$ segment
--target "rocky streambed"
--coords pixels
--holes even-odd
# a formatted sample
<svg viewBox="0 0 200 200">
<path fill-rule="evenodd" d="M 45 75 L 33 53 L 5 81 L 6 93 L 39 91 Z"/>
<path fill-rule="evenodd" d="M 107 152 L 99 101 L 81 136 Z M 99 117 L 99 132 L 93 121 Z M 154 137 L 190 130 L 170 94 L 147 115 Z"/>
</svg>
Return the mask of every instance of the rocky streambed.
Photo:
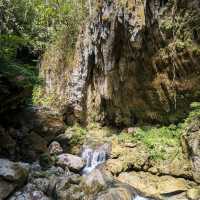
<svg viewBox="0 0 200 200">
<path fill-rule="evenodd" d="M 7 128 L 0 128 L 1 143 L 0 150 L 0 200 L 107 200 L 147 200 L 151 199 L 156 200 L 200 200 L 199 171 L 198 161 L 199 157 L 199 132 L 200 128 L 198 120 L 193 120 L 186 130 L 182 137 L 182 147 L 183 152 L 179 152 L 178 156 L 165 160 L 156 161 L 151 159 L 149 150 L 140 142 L 119 142 L 116 130 L 105 127 L 95 126 L 84 129 L 78 126 L 65 128 L 60 119 L 47 113 L 39 113 L 31 118 L 25 117 L 21 118 L 17 118 L 17 125 Z M 172 145 L 166 150 L 171 151 Z"/>
<path fill-rule="evenodd" d="M 13 162 L 6 159 L 0 159 L 0 199 L 17 200 L 76 200 L 143 200 L 163 199 L 174 200 L 189 200 L 193 199 L 196 200 L 200 199 L 200 188 L 194 181 L 170 175 L 158 175 L 148 171 L 143 168 L 135 170 L 129 168 L 129 170 L 125 169 L 119 167 L 122 162 L 128 163 L 131 160 L 119 160 L 120 156 L 116 156 L 116 146 L 112 148 L 112 143 L 96 144 L 96 140 L 92 145 L 90 137 L 89 146 L 88 142 L 83 146 L 81 155 L 79 156 L 65 153 L 61 145 L 57 141 L 53 141 L 48 148 L 48 153 L 43 154 L 38 161 L 30 164 L 19 162 Z M 140 158 L 136 157 L 132 162 L 136 165 L 142 165 L 141 160 L 145 160 L 145 156 Z M 136 147 L 124 145 L 130 150 Z M 123 147 L 121 146 L 120 152 L 123 153 Z M 137 155 L 132 152 L 135 156 Z"/>
<path fill-rule="evenodd" d="M 49 154 L 41 156 L 39 161 L 30 164 L 19 162 L 13 162 L 6 159 L 0 159 L 0 199 L 19 200 L 43 200 L 58 199 L 63 200 L 70 199 L 68 200 L 95 199 L 102 200 L 113 199 L 131 200 L 133 199 L 140 200 L 147 199 L 141 197 L 137 194 L 135 189 L 126 183 L 122 183 L 113 177 L 109 171 L 105 169 L 105 163 L 108 156 L 109 144 L 100 145 L 97 149 L 87 146 L 84 147 L 81 157 L 75 155 L 64 153 L 62 147 L 58 142 L 54 141 L 49 146 Z"/>
</svg>

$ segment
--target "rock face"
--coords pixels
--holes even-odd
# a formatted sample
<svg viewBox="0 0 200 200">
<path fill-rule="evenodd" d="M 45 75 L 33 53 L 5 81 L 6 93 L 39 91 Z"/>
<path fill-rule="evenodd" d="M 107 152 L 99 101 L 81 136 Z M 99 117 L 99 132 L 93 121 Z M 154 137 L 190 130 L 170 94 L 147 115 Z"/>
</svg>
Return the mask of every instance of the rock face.
<svg viewBox="0 0 200 200">
<path fill-rule="evenodd" d="M 140 172 L 134 172 L 126 173 L 127 172 L 120 174 L 119 178 L 117 179 L 123 182 L 129 184 L 136 189 L 142 193 L 146 196 L 147 196 L 158 199 L 170 199 L 171 197 L 175 199 L 178 199 L 177 195 L 179 196 L 181 193 L 182 198 L 179 199 L 187 199 L 186 196 L 185 192 L 189 190 L 193 185 L 194 183 L 187 182 L 186 180 L 182 179 L 178 179 L 168 176 L 163 176 L 159 177 L 151 174 L 150 173 Z"/>
<path fill-rule="evenodd" d="M 56 109 L 65 114 L 68 122 L 75 121 L 83 122 L 95 120 L 111 124 L 124 125 L 129 125 L 141 121 L 158 122 L 167 123 L 176 121 L 181 116 L 187 113 L 189 104 L 199 98 L 199 78 L 200 68 L 199 25 L 200 18 L 199 14 L 200 6 L 198 0 L 187 1 L 183 0 L 171 1 L 157 0 L 143 1 L 139 0 L 135 1 L 105 1 L 103 0 L 94 7 L 97 11 L 83 28 L 79 36 L 74 61 L 70 66 L 66 66 L 60 59 L 54 59 L 54 68 L 46 60 L 48 56 L 45 57 L 41 64 L 41 68 L 40 72 L 45 81 L 45 97 L 55 94 L 56 103 L 52 101 L 52 106 Z M 60 49 L 62 54 L 66 50 Z M 53 54 L 50 54 L 52 59 L 54 58 Z"/>
<path fill-rule="evenodd" d="M 191 124 L 187 127 L 185 132 L 182 137 L 183 146 L 183 150 L 187 153 L 188 157 L 190 160 L 192 164 L 192 169 L 193 177 L 196 182 L 200 183 L 200 126 L 199 119 L 194 119 Z"/>
</svg>

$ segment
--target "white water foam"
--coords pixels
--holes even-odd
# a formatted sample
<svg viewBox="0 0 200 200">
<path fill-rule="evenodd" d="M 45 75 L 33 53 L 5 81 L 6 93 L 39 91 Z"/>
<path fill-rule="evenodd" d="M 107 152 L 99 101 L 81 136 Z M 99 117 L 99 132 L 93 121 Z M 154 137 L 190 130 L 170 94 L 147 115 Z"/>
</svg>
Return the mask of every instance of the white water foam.
<svg viewBox="0 0 200 200">
<path fill-rule="evenodd" d="M 138 195 L 132 199 L 135 200 L 150 200 L 150 199 L 143 197 L 142 197 Z"/>
<path fill-rule="evenodd" d="M 86 165 L 83 170 L 83 173 L 89 173 L 99 165 L 105 162 L 106 160 L 106 152 L 103 150 L 94 150 L 90 148 L 85 148 L 83 152 L 82 153 L 82 158 L 86 161 Z"/>
</svg>

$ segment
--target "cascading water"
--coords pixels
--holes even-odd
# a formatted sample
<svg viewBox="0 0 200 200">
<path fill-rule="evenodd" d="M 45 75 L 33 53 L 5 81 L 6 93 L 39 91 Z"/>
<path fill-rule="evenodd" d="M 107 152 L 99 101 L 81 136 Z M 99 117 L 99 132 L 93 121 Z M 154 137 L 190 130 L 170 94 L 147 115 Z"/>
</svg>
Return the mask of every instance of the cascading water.
<svg viewBox="0 0 200 200">
<path fill-rule="evenodd" d="M 139 196 L 138 194 L 137 196 L 132 199 L 135 200 L 151 200 L 151 199 Z"/>
<path fill-rule="evenodd" d="M 82 153 L 82 158 L 86 161 L 86 165 L 84 169 L 83 168 L 83 173 L 87 174 L 88 173 L 89 173 L 99 165 L 105 162 L 106 160 L 106 151 L 101 149 L 98 149 L 94 150 L 90 148 L 85 148 L 83 152 Z"/>
<path fill-rule="evenodd" d="M 96 149 L 92 149 L 91 147 L 85 147 L 82 153 L 82 158 L 85 160 L 86 164 L 86 165 L 83 170 L 82 173 L 86 175 L 86 176 L 99 165 L 105 162 L 107 158 L 107 152 L 104 145 L 103 145 Z M 148 198 L 146 198 L 139 195 L 134 195 L 133 200 L 151 200 Z"/>
</svg>

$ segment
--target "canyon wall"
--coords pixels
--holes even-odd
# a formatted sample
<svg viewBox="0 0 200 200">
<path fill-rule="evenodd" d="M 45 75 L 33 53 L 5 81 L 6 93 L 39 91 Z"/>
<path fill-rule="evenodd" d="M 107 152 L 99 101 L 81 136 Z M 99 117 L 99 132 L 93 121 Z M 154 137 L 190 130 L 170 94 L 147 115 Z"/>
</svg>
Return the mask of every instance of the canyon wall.
<svg viewBox="0 0 200 200">
<path fill-rule="evenodd" d="M 200 95 L 200 19 L 200 3 L 196 0 L 189 1 L 183 0 L 148 0 L 144 1 L 140 0 L 114 1 L 103 0 L 97 2 L 94 9 L 96 11 L 87 19 L 80 32 L 77 43 L 73 61 L 67 63 L 67 37 L 60 38 L 61 42 L 61 48 L 51 47 L 46 53 L 41 61 L 40 72 L 41 76 L 44 80 L 43 98 L 50 99 L 48 106 L 61 113 L 66 116 L 66 122 L 71 123 L 77 121 L 83 123 L 94 121 L 121 126 L 129 126 L 133 124 L 141 122 L 160 123 L 175 123 L 186 115 L 189 110 L 190 103 L 199 99 Z"/>
</svg>

